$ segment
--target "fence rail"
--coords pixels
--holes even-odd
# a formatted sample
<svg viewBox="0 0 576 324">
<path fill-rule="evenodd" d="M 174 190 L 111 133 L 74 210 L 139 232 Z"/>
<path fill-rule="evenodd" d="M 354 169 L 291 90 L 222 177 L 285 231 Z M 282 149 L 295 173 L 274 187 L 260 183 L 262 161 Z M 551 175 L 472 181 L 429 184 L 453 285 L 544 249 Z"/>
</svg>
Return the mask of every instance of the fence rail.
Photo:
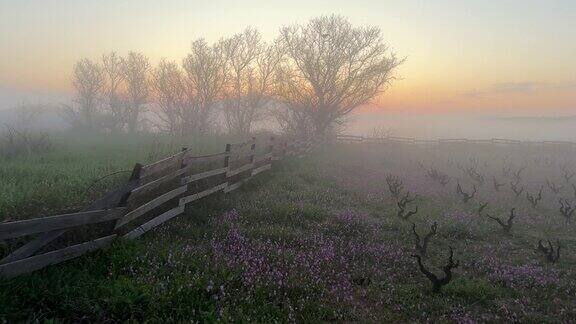
<svg viewBox="0 0 576 324">
<path fill-rule="evenodd" d="M 227 144 L 224 151 L 214 154 L 195 157 L 190 149 L 184 148 L 180 152 L 156 162 L 146 165 L 136 164 L 129 180 L 80 212 L 9 222 L 0 223 L 0 242 L 4 241 L 13 247 L 11 252 L 0 260 L 0 276 L 8 278 L 40 269 L 78 257 L 89 252 L 104 248 L 118 238 L 135 239 L 152 229 L 175 217 L 184 213 L 186 205 L 203 198 L 220 192 L 227 193 L 236 189 L 253 177 L 272 168 L 272 162 L 281 160 L 288 156 L 301 156 L 322 142 L 319 138 L 288 138 L 277 141 L 271 136 L 267 142 L 263 154 L 256 155 L 256 138 L 241 143 Z M 70 243 L 71 239 L 63 239 L 67 235 L 80 228 L 84 228 L 82 240 Z M 21 243 L 25 238 L 29 238 L 28 243 Z"/>
</svg>

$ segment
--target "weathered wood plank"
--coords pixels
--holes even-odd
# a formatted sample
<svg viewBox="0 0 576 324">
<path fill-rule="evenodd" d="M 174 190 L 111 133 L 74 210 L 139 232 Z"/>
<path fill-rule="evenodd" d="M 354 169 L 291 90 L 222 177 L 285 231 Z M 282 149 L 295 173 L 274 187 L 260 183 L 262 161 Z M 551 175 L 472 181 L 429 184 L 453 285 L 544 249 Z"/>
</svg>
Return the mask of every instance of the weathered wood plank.
<svg viewBox="0 0 576 324">
<path fill-rule="evenodd" d="M 37 251 L 44 246 L 48 244 L 63 234 L 68 230 L 65 229 L 63 230 L 57 230 L 41 234 L 33 240 L 22 246 L 1 260 L 0 259 L 0 264 L 11 262 L 28 257 L 32 255 Z"/>
<path fill-rule="evenodd" d="M 176 165 L 180 165 L 181 158 L 182 158 L 186 152 L 182 151 L 159 161 L 147 165 L 142 168 L 141 178 L 149 177 L 156 173 L 157 173 L 169 167 L 172 167 Z"/>
<path fill-rule="evenodd" d="M 146 213 L 176 197 L 186 192 L 187 190 L 187 185 L 184 185 L 168 192 L 131 211 L 123 216 L 116 224 L 115 229 L 117 229 L 122 226 L 132 221 Z"/>
<path fill-rule="evenodd" d="M 152 181 L 146 183 L 132 190 L 128 200 L 129 201 L 133 200 L 157 188 L 163 184 L 167 182 L 171 181 L 189 171 L 194 165 L 190 164 L 169 174 Z"/>
<path fill-rule="evenodd" d="M 519 144 L 522 142 L 518 140 L 505 139 L 495 138 L 491 139 L 491 140 L 493 144 Z"/>
<path fill-rule="evenodd" d="M 49 252 L 43 254 L 12 262 L 0 265 L 0 276 L 8 278 L 16 276 L 24 273 L 28 273 L 45 267 L 49 265 L 60 263 L 77 257 L 89 252 L 100 249 L 112 242 L 116 236 L 116 234 L 114 234 L 91 241 L 78 244 L 58 250 Z"/>
<path fill-rule="evenodd" d="M 235 183 L 230 185 L 230 184 L 225 188 L 224 189 L 224 193 L 227 193 L 237 189 L 248 179 L 242 179 L 244 180 L 239 180 L 239 181 Z"/>
<path fill-rule="evenodd" d="M 363 139 L 363 136 L 349 135 L 337 135 L 337 139 L 355 139 L 359 140 Z"/>
<path fill-rule="evenodd" d="M 238 143 L 230 144 L 230 151 L 234 152 L 235 151 L 245 149 L 250 149 L 250 146 L 254 144 L 255 144 L 255 138 L 252 138 L 242 143 Z"/>
<path fill-rule="evenodd" d="M 138 180 L 142 167 L 140 164 L 136 164 L 131 177 L 129 181 L 117 189 L 110 192 L 87 207 L 82 210 L 83 211 L 100 210 L 118 206 L 124 203 L 132 190 L 139 185 L 139 180 Z M 66 232 L 68 230 L 65 229 L 61 230 L 57 230 L 40 234 L 39 236 L 11 253 L 0 261 L 0 264 L 11 262 L 31 256 L 37 251 L 43 247 L 56 239 Z"/>
<path fill-rule="evenodd" d="M 469 140 L 465 138 L 446 138 L 444 139 L 439 139 L 438 142 L 441 143 L 468 143 Z"/>
<path fill-rule="evenodd" d="M 215 161 L 222 160 L 226 157 L 227 152 L 219 152 L 221 153 L 210 154 L 212 155 L 199 156 L 195 156 L 185 155 L 183 158 L 183 163 L 187 165 L 187 164 L 195 162 L 211 162 Z"/>
<path fill-rule="evenodd" d="M 180 198 L 179 203 L 180 205 L 184 205 L 193 201 L 200 199 L 209 195 L 217 192 L 221 190 L 225 190 L 227 188 L 228 184 L 227 182 L 220 184 L 211 188 L 198 193 L 193 194 L 185 197 Z"/>
<path fill-rule="evenodd" d="M 253 163 L 249 163 L 230 171 L 227 171 L 226 175 L 227 177 L 231 177 L 233 176 L 249 170 L 252 168 L 253 168 Z"/>
<path fill-rule="evenodd" d="M 272 153 L 268 153 L 255 157 L 254 162 L 255 164 L 260 162 L 268 160 L 272 158 Z"/>
<path fill-rule="evenodd" d="M 272 165 L 271 164 L 267 164 L 262 166 L 261 166 L 252 170 L 252 176 L 258 175 L 257 174 L 267 170 L 271 169 Z"/>
<path fill-rule="evenodd" d="M 223 167 L 225 168 L 221 168 L 208 171 L 188 176 L 188 177 L 183 178 L 182 183 L 183 184 L 187 184 L 196 181 L 200 180 L 217 175 L 225 173 L 228 171 L 228 167 Z"/>
<path fill-rule="evenodd" d="M 118 219 L 124 214 L 126 208 L 113 208 L 115 209 L 100 210 L 74 213 L 37 218 L 5 223 L 0 224 L 0 239 L 14 238 L 33 234 L 53 231 L 55 230 L 66 229 L 83 225 L 103 222 Z"/>
<path fill-rule="evenodd" d="M 183 213 L 185 209 L 185 205 L 181 205 L 169 210 L 149 221 L 139 226 L 123 236 L 124 238 L 129 239 L 135 239 L 139 237 L 148 231 L 173 218 L 174 217 L 179 215 Z"/>
</svg>

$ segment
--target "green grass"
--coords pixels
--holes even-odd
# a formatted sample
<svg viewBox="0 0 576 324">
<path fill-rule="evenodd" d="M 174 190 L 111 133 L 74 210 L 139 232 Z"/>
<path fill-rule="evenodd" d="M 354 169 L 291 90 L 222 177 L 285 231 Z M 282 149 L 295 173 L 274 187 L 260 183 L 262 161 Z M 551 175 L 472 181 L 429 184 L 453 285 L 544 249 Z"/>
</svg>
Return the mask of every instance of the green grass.
<svg viewBox="0 0 576 324">
<path fill-rule="evenodd" d="M 200 154 L 224 151 L 224 144 L 234 139 L 222 137 L 183 139 L 173 139 L 162 136 L 147 135 L 129 136 L 120 136 L 101 134 L 90 135 L 88 134 L 52 134 L 55 149 L 51 152 L 40 155 L 31 155 L 0 159 L 0 220 L 13 220 L 29 218 L 69 211 L 78 210 L 127 179 L 136 162 L 146 164 L 177 152 L 183 147 L 188 147 Z"/>
<path fill-rule="evenodd" d="M 465 322 L 469 320 L 484 322 L 570 322 L 576 314 L 574 299 L 576 288 L 574 227 L 565 225 L 556 213 L 553 197 L 549 197 L 538 210 L 532 210 L 526 200 L 514 201 L 507 192 L 495 196 L 485 184 L 480 191 L 478 199 L 490 199 L 489 212 L 502 217 L 513 203 L 519 212 L 512 237 L 503 236 L 497 225 L 485 217 L 474 215 L 476 203 L 461 204 L 452 186 L 442 187 L 425 180 L 425 170 L 418 169 L 414 162 L 434 163 L 457 177 L 459 171 L 448 168 L 442 159 L 449 154 L 405 149 L 398 151 L 391 147 L 367 150 L 341 145 L 326 147 L 305 158 L 292 158 L 274 165 L 273 170 L 258 176 L 233 193 L 216 195 L 191 205 L 184 214 L 132 242 L 119 241 L 105 250 L 10 280 L 0 280 L 0 318 L 9 321 L 112 321 L 291 322 L 343 321 L 348 322 Z M 416 223 L 420 233 L 427 231 L 433 220 L 439 223 L 438 234 L 431 242 L 425 264 L 437 273 L 445 261 L 448 247 L 452 246 L 461 265 L 455 271 L 454 280 L 438 294 L 430 293 L 430 284 L 418 270 L 412 257 L 414 245 L 410 222 Z M 401 175 L 407 188 L 419 193 L 420 212 L 407 222 L 395 216 L 396 205 L 387 190 L 384 176 L 389 172 Z M 564 246 L 559 264 L 547 265 L 534 250 L 535 239 L 548 236 L 561 238 Z M 456 152 L 451 157 L 466 162 L 470 153 Z M 496 173 L 500 164 L 495 163 L 481 172 Z M 533 170 L 534 177 L 544 173 Z"/>
</svg>

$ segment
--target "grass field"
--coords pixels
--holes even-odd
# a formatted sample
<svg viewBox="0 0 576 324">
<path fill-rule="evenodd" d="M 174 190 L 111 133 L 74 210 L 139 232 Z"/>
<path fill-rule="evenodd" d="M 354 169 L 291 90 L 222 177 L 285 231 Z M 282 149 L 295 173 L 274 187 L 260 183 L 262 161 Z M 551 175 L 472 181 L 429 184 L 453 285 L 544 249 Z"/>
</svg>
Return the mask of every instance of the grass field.
<svg viewBox="0 0 576 324">
<path fill-rule="evenodd" d="M 14 279 L 0 281 L 0 318 L 10 321 L 32 320 L 97 321 L 137 320 L 224 322 L 289 322 L 348 321 L 371 322 L 571 322 L 576 317 L 576 243 L 574 222 L 568 224 L 558 210 L 558 198 L 576 202 L 570 181 L 564 179 L 561 166 L 573 161 L 573 156 L 561 152 L 451 149 L 425 149 L 403 146 L 327 145 L 307 157 L 282 161 L 232 194 L 209 197 L 188 208 L 186 214 L 132 242 L 118 242 L 106 250 Z M 18 165 L 17 161 L 2 162 L 3 174 L 20 167 L 23 174 L 35 173 L 44 180 L 41 159 L 65 161 L 62 165 L 72 168 L 81 180 L 68 180 L 51 185 L 63 191 L 42 194 L 41 190 L 29 189 L 35 177 L 10 177 L 8 194 L 3 193 L 2 204 L 20 214 L 33 215 L 38 211 L 16 187 L 23 187 L 46 211 L 69 207 L 65 195 L 80 193 L 94 178 L 118 169 L 129 168 L 137 160 L 147 160 L 147 145 L 124 142 L 102 154 L 92 147 L 67 147 L 67 153 L 56 152 Z M 418 269 L 415 259 L 412 222 L 421 235 L 427 233 L 433 221 L 438 223 L 438 233 L 431 239 L 424 265 L 439 274 L 451 245 L 460 266 L 454 270 L 454 279 L 437 294 L 430 292 L 430 283 Z M 390 173 L 402 180 L 403 190 L 417 196 L 410 209 L 418 205 L 418 212 L 406 220 L 397 215 L 397 201 L 389 191 L 386 180 Z M 558 263 L 547 264 L 535 248 L 539 239 L 559 239 L 563 245 Z M 500 226 L 486 214 L 506 220 L 511 207 L 517 208 L 511 234 L 505 234 Z M 516 171 L 524 166 L 519 183 L 526 190 L 516 198 L 509 185 Z M 465 204 L 455 190 L 457 181 L 468 192 L 476 184 L 479 192 Z M 444 186 L 426 174 L 433 168 L 450 177 L 450 182 Z M 535 194 L 544 185 L 543 198 L 534 209 L 526 198 L 526 193 Z M 89 174 L 90 163 L 73 168 L 78 154 L 85 161 L 93 161 L 97 171 Z M 465 171 L 475 165 L 485 182 L 470 177 Z M 49 174 L 56 178 L 65 173 L 54 164 Z M 561 187 L 556 194 L 547 188 L 546 179 Z M 493 186 L 493 177 L 505 185 L 496 192 Z M 489 203 L 481 213 L 477 212 L 481 202 Z M 84 195 L 74 204 L 80 204 L 91 197 Z M 211 150 L 210 143 L 198 150 Z"/>
<path fill-rule="evenodd" d="M 65 133 L 52 135 L 55 148 L 50 153 L 39 155 L 28 155 L 7 159 L 0 159 L 0 221 L 22 219 L 78 210 L 127 179 L 135 163 L 147 164 L 177 152 L 183 147 L 189 147 L 199 154 L 223 151 L 225 144 L 233 139 L 222 137 L 176 139 L 157 135 L 119 136 L 98 134 L 94 135 Z"/>
</svg>

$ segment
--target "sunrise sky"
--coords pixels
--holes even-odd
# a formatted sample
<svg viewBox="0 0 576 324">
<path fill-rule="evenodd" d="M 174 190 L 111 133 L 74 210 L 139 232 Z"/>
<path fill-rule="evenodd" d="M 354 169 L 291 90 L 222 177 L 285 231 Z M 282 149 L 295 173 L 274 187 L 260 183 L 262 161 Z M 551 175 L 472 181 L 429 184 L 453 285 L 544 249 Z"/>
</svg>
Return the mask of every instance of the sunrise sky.
<svg viewBox="0 0 576 324">
<path fill-rule="evenodd" d="M 258 28 L 267 40 L 273 39 L 281 25 L 306 22 L 309 18 L 321 15 L 338 14 L 348 17 L 354 25 L 379 25 L 390 46 L 401 56 L 407 56 L 407 61 L 396 73 L 401 78 L 376 104 L 384 112 L 494 112 L 516 114 L 566 114 L 576 112 L 576 0 L 510 0 L 388 1 L 384 0 L 326 1 L 301 0 L 283 1 L 231 1 L 215 0 L 205 1 L 109 0 L 89 1 L 67 0 L 0 0 L 0 110 L 21 101 L 34 100 L 58 101 L 71 95 L 70 74 L 75 61 L 83 57 L 98 58 L 104 53 L 115 50 L 121 54 L 138 49 L 156 62 L 163 57 L 180 61 L 186 54 L 192 40 L 202 37 L 214 41 L 250 26 Z"/>
</svg>

